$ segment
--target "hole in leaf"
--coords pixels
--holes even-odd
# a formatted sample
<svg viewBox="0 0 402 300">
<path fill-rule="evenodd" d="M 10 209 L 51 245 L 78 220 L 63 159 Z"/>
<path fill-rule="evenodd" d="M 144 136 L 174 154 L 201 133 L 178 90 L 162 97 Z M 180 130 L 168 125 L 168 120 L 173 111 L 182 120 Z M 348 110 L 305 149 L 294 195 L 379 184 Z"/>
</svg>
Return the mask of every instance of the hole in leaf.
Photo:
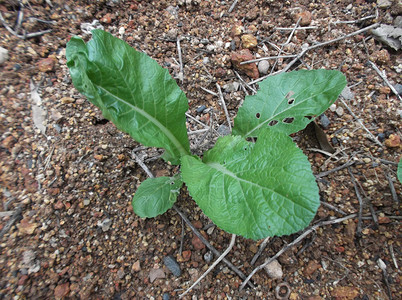
<svg viewBox="0 0 402 300">
<path fill-rule="evenodd" d="M 294 103 L 295 99 L 294 98 L 290 98 L 289 100 L 288 98 L 288 104 L 291 105 Z"/>
<path fill-rule="evenodd" d="M 273 126 L 277 124 L 279 122 L 276 120 L 271 120 L 268 124 L 268 126 Z"/>
<path fill-rule="evenodd" d="M 173 185 L 176 183 L 173 181 L 171 181 L 170 184 Z"/>
<path fill-rule="evenodd" d="M 288 118 L 283 119 L 283 121 L 282 122 L 287 124 L 291 124 L 294 120 L 294 117 L 292 117 Z"/>
<path fill-rule="evenodd" d="M 316 117 L 314 116 L 303 116 L 309 120 L 311 120 Z"/>
<path fill-rule="evenodd" d="M 261 115 L 259 114 L 261 113 L 256 113 L 256 118 L 259 119 Z"/>
<path fill-rule="evenodd" d="M 242 148 L 246 151 L 247 151 L 247 147 Z"/>
</svg>

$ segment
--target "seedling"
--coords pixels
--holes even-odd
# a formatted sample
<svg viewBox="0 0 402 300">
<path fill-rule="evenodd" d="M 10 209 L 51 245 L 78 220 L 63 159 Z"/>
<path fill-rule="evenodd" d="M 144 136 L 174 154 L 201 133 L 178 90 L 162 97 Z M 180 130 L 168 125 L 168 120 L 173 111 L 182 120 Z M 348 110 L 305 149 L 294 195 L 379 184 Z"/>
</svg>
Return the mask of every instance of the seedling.
<svg viewBox="0 0 402 300">
<path fill-rule="evenodd" d="M 104 116 L 137 141 L 147 146 L 165 148 L 163 159 L 175 165 L 181 165 L 181 173 L 171 177 L 148 178 L 139 187 L 132 200 L 134 211 L 141 217 L 151 218 L 163 213 L 173 206 L 184 182 L 190 194 L 208 217 L 218 226 L 228 232 L 256 240 L 270 236 L 291 234 L 305 228 L 313 218 L 319 206 L 319 192 L 307 158 L 288 135 L 303 129 L 333 103 L 346 85 L 346 78 L 340 72 L 331 70 L 295 71 L 270 77 L 260 83 L 258 94 L 247 96 L 234 121 L 233 135 L 220 137 L 213 148 L 204 153 L 202 158 L 192 155 L 187 134 L 185 113 L 188 109 L 187 98 L 166 70 L 145 54 L 137 51 L 121 40 L 101 30 L 94 30 L 92 38 L 87 44 L 79 37 L 72 37 L 67 46 L 67 62 L 74 85 L 88 100 L 101 109 Z M 249 137 L 257 142 L 249 142 Z"/>
</svg>

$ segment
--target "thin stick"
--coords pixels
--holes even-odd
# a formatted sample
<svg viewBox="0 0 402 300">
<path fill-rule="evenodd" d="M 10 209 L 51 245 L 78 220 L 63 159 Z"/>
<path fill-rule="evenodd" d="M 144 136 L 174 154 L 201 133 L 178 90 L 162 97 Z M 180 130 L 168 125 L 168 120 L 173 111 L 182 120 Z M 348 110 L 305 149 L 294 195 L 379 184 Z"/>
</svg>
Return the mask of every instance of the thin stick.
<svg viewBox="0 0 402 300">
<path fill-rule="evenodd" d="M 398 97 L 400 101 L 402 101 L 402 97 L 400 96 L 398 92 L 395 88 L 389 81 L 383 72 L 382 73 L 376 65 L 376 64 L 369 60 L 369 62 L 372 66 L 374 70 L 378 73 L 383 80 L 390 88 L 393 93 Z"/>
<path fill-rule="evenodd" d="M 301 17 L 299 17 L 296 23 L 296 24 L 290 34 L 287 40 L 284 44 L 282 44 L 280 49 L 278 53 L 278 56 L 280 56 L 283 51 L 284 46 L 285 46 L 290 42 L 297 27 L 298 27 L 301 20 Z M 272 74 L 278 62 L 278 58 L 273 65 L 271 69 L 270 75 L 271 74 Z"/>
<path fill-rule="evenodd" d="M 180 43 L 180 37 L 178 37 L 176 42 L 177 44 L 177 48 L 179 59 L 180 70 L 179 73 L 179 78 L 181 81 L 182 84 L 184 80 L 183 63 L 182 60 L 182 55 Z"/>
<path fill-rule="evenodd" d="M 4 217 L 11 216 L 16 213 L 14 212 L 16 211 L 4 211 L 0 212 L 0 217 Z"/>
<path fill-rule="evenodd" d="M 369 135 L 374 142 L 381 147 L 383 147 L 383 146 L 378 140 L 365 126 L 360 120 L 354 113 L 344 100 L 343 101 L 342 97 L 339 97 L 339 101 L 347 108 L 350 113 L 356 120 L 359 124 Z"/>
<path fill-rule="evenodd" d="M 218 94 L 210 90 L 203 87 L 201 87 L 201 89 L 210 94 L 214 96 L 218 97 Z"/>
<path fill-rule="evenodd" d="M 362 197 L 361 196 L 360 192 L 357 185 L 356 179 L 350 167 L 348 167 L 348 171 L 351 177 L 353 185 L 354 185 L 355 192 L 358 199 L 359 205 L 358 218 L 358 222 L 356 231 L 356 235 L 359 237 L 361 236 L 362 228 L 362 222 L 363 206 L 364 206 Z"/>
<path fill-rule="evenodd" d="M 52 30 L 48 29 L 50 30 L 39 31 L 41 32 L 30 33 L 22 35 L 17 34 L 6 22 L 2 15 L 1 11 L 0 13 L 0 20 L 3 26 L 11 33 L 19 38 L 23 39 L 30 38 L 46 34 L 52 32 Z"/>
<path fill-rule="evenodd" d="M 338 38 L 334 39 L 324 42 L 313 45 L 304 49 L 288 64 L 287 65 L 281 72 L 285 72 L 289 70 L 293 65 L 295 63 L 307 52 L 313 49 L 337 42 L 342 40 L 364 32 L 379 26 L 379 24 L 373 24 L 371 25 L 356 31 L 349 34 L 344 35 Z"/>
<path fill-rule="evenodd" d="M 389 174 L 386 171 L 385 175 L 388 181 L 390 188 L 392 197 L 394 201 L 394 202 L 399 203 L 398 195 L 397 194 L 392 180 Z"/>
<path fill-rule="evenodd" d="M 228 125 L 230 132 L 232 131 L 232 128 L 229 114 L 225 103 L 223 95 L 221 89 L 220 85 L 217 83 L 216 82 L 216 86 L 218 90 L 220 98 L 220 101 L 225 113 Z"/>
<path fill-rule="evenodd" d="M 397 271 L 399 269 L 397 261 L 395 257 L 394 250 L 393 251 L 393 246 L 391 243 L 389 246 L 389 251 L 393 261 L 394 265 Z"/>
<path fill-rule="evenodd" d="M 182 294 L 178 297 L 181 298 L 184 296 L 196 286 L 202 279 L 206 277 L 206 276 L 211 270 L 215 268 L 215 267 L 230 251 L 233 247 L 235 242 L 236 236 L 235 234 L 232 234 L 232 236 L 230 244 L 226 250 L 222 254 L 208 269 L 204 274 L 197 279 L 198 280 Z"/>
<path fill-rule="evenodd" d="M 195 228 L 183 212 L 175 205 L 173 205 L 173 209 L 179 214 L 184 221 L 192 230 L 197 237 L 205 244 L 208 249 L 212 251 L 215 256 L 217 257 L 221 256 L 221 253 L 207 241 L 203 235 Z M 245 274 L 236 267 L 229 261 L 225 258 L 224 257 L 223 261 L 226 265 L 236 273 L 241 279 L 245 280 L 246 278 Z M 255 288 L 255 286 L 250 282 L 248 282 L 248 285 L 253 288 Z"/>
<path fill-rule="evenodd" d="M 18 13 L 16 25 L 14 32 L 18 33 L 19 30 L 21 26 L 23 19 L 24 14 L 23 11 L 23 7 L 20 6 L 20 9 Z"/>
<path fill-rule="evenodd" d="M 134 157 L 136 161 L 140 166 L 147 174 L 150 178 L 154 178 L 154 175 L 153 174 L 140 158 L 136 154 L 133 150 L 132 155 Z"/>
<path fill-rule="evenodd" d="M 250 263 L 252 265 L 254 265 L 257 260 L 262 253 L 265 248 L 271 237 L 268 237 L 264 239 L 264 240 L 261 244 L 257 253 L 255 254 Z"/>
<path fill-rule="evenodd" d="M 238 1 L 239 0 L 234 0 L 234 1 L 230 7 L 228 11 L 228 13 L 231 13 L 235 7 Z"/>
<path fill-rule="evenodd" d="M 332 22 L 330 23 L 335 25 L 338 24 L 349 24 L 358 23 L 369 19 L 376 18 L 376 15 L 370 15 L 356 20 L 346 21 L 338 21 Z"/>
<path fill-rule="evenodd" d="M 257 91 L 253 88 L 251 87 L 251 83 L 244 82 L 246 81 L 237 73 L 239 72 L 234 71 L 235 74 L 244 85 L 250 89 L 253 93 L 257 93 Z"/>
<path fill-rule="evenodd" d="M 338 167 L 336 167 L 330 170 L 320 173 L 314 176 L 318 179 L 319 178 L 320 178 L 328 176 L 330 174 L 338 171 L 348 167 L 356 163 L 354 162 L 356 161 L 349 161 L 344 164 Z"/>
<path fill-rule="evenodd" d="M 22 219 L 22 209 L 21 207 L 17 207 L 14 211 L 14 213 L 10 218 L 6 224 L 4 226 L 0 232 L 0 238 L 2 238 L 3 237 L 5 233 L 7 233 L 15 222 L 21 219 Z"/>
<path fill-rule="evenodd" d="M 322 226 L 334 224 L 339 223 L 357 216 L 357 214 L 352 214 L 338 219 L 320 222 L 315 225 L 312 226 L 293 241 L 285 246 L 278 252 L 274 256 L 267 260 L 262 264 L 255 268 L 250 274 L 243 282 L 241 286 L 240 285 L 240 290 L 242 290 L 255 273 L 256 273 L 277 258 L 290 248 L 297 244 L 307 236 L 318 228 Z"/>
<path fill-rule="evenodd" d="M 273 30 L 282 31 L 286 31 L 301 30 L 318 29 L 318 27 L 314 26 L 308 26 L 306 27 L 296 27 L 298 28 L 290 27 L 277 27 L 273 28 Z"/>
<path fill-rule="evenodd" d="M 333 205 L 326 202 L 320 201 L 321 205 L 322 205 L 331 209 L 343 215 L 347 215 L 347 213 L 346 213 L 340 209 L 334 206 Z"/>
<path fill-rule="evenodd" d="M 275 56 L 263 57 L 251 60 L 240 62 L 240 65 L 245 64 L 257 62 L 265 60 L 275 59 L 284 58 L 292 58 L 298 56 L 296 55 L 277 55 L 279 56 Z"/>
</svg>

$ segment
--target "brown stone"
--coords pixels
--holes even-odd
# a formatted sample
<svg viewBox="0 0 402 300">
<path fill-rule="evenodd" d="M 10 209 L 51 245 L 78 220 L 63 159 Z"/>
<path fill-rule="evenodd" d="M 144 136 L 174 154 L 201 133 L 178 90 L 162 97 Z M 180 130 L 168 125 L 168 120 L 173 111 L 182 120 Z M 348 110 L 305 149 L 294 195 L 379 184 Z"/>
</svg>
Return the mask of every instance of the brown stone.
<svg viewBox="0 0 402 300">
<path fill-rule="evenodd" d="M 370 57 L 371 60 L 378 63 L 383 64 L 385 64 L 389 62 L 390 60 L 390 56 L 389 52 L 385 49 L 384 49 L 373 52 L 373 53 Z"/>
<path fill-rule="evenodd" d="M 254 57 L 251 53 L 249 49 L 244 49 L 237 52 L 232 52 L 231 57 L 231 61 L 234 67 L 238 70 L 244 73 L 248 76 L 256 80 L 259 76 L 259 74 L 257 66 L 255 63 L 244 64 L 240 64 L 241 62 L 250 60 L 254 59 Z"/>
<path fill-rule="evenodd" d="M 257 39 L 254 35 L 250 34 L 245 34 L 244 36 L 243 34 L 241 38 L 242 42 L 242 47 L 247 49 L 251 49 L 257 47 L 258 44 Z"/>
<path fill-rule="evenodd" d="M 8 149 L 12 148 L 12 147 L 16 142 L 16 138 L 15 140 L 14 136 L 10 135 L 11 136 L 6 137 L 1 143 L 4 148 Z"/>
<path fill-rule="evenodd" d="M 69 283 L 65 283 L 57 286 L 54 291 L 54 295 L 56 299 L 61 299 L 67 296 L 70 291 Z"/>
<path fill-rule="evenodd" d="M 189 250 L 185 250 L 187 251 L 183 251 L 182 254 L 182 260 L 185 262 L 190 260 L 191 256 L 191 251 Z"/>
<path fill-rule="evenodd" d="M 244 29 L 243 25 L 241 23 L 237 23 L 233 25 L 231 29 L 231 33 L 232 37 L 239 36 L 243 33 Z"/>
<path fill-rule="evenodd" d="M 388 139 L 385 140 L 385 144 L 387 147 L 394 148 L 401 147 L 401 141 L 399 136 L 395 134 L 391 134 Z"/>
<path fill-rule="evenodd" d="M 383 86 L 379 88 L 379 92 L 382 94 L 390 94 L 391 90 L 388 86 Z"/>
<path fill-rule="evenodd" d="M 139 272 L 141 269 L 140 262 L 138 259 L 132 266 L 132 271 L 137 272 Z"/>
<path fill-rule="evenodd" d="M 356 298 L 360 294 L 358 288 L 349 286 L 345 286 L 347 287 L 338 287 L 332 291 L 331 296 L 336 300 L 352 300 Z"/>
<path fill-rule="evenodd" d="M 310 260 L 304 270 L 303 273 L 306 277 L 310 277 L 315 271 L 321 267 L 321 265 L 317 262 L 314 260 Z"/>
<path fill-rule="evenodd" d="M 38 67 L 39 71 L 44 72 L 50 72 L 54 70 L 56 62 L 57 62 L 56 59 L 52 58 L 53 57 L 49 57 L 47 58 L 41 59 L 38 63 Z"/>
<path fill-rule="evenodd" d="M 111 20 L 113 19 L 111 14 L 109 13 L 105 14 L 101 19 L 101 22 L 108 24 L 109 24 L 113 21 Z"/>
<path fill-rule="evenodd" d="M 18 282 L 18 285 L 21 286 L 25 285 L 28 279 L 28 276 L 26 275 L 22 275 Z"/>
<path fill-rule="evenodd" d="M 299 23 L 300 26 L 306 26 L 310 25 L 310 24 L 312 20 L 312 14 L 308 11 L 303 11 L 301 12 L 296 14 L 295 17 L 295 22 L 297 22 L 300 17 L 301 19 Z"/>
<path fill-rule="evenodd" d="M 197 250 L 201 250 L 205 248 L 205 246 L 201 240 L 196 236 L 194 235 L 191 242 L 195 249 Z"/>
<path fill-rule="evenodd" d="M 29 223 L 29 220 L 26 218 L 25 218 L 21 220 L 19 227 L 19 232 L 25 234 L 31 235 L 35 232 L 34 231 L 38 226 L 38 224 L 36 223 Z"/>
</svg>

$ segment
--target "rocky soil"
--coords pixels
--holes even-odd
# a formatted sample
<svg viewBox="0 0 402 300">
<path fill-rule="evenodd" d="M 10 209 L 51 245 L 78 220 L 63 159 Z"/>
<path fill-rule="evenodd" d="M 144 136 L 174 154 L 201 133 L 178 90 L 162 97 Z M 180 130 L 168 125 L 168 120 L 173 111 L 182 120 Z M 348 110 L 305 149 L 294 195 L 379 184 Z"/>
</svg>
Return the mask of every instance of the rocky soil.
<svg viewBox="0 0 402 300">
<path fill-rule="evenodd" d="M 323 68 L 340 70 L 347 76 L 348 87 L 337 102 L 317 121 L 318 127 L 309 128 L 293 137 L 309 158 L 320 189 L 322 204 L 313 223 L 350 216 L 344 222 L 320 227 L 279 257 L 274 272 L 259 271 L 252 278 L 253 288 L 238 290 L 243 280 L 223 262 L 184 298 L 197 299 L 401 299 L 401 248 L 400 203 L 402 187 L 396 177 L 396 167 L 401 155 L 401 82 L 402 66 L 401 51 L 379 40 L 368 27 L 374 24 L 388 24 L 395 29 L 394 41 L 400 39 L 402 4 L 399 0 L 313 1 L 296 0 L 218 1 L 187 0 L 169 1 L 122 1 L 1 0 L 0 55 L 0 297 L 7 299 L 176 299 L 217 259 L 173 208 L 155 219 L 141 219 L 132 212 L 131 199 L 137 187 L 148 176 L 132 156 L 134 151 L 156 176 L 173 174 L 177 170 L 160 159 L 161 149 L 145 149 L 105 119 L 73 86 L 66 67 L 65 47 L 71 36 L 80 35 L 89 41 L 88 26 L 99 26 L 152 57 L 168 70 L 189 98 L 188 127 L 195 153 L 210 147 L 218 136 L 205 136 L 205 123 L 221 133 L 227 130 L 225 113 L 219 102 L 217 83 L 221 88 L 232 121 L 246 94 L 258 88 L 258 78 L 283 70 Z M 254 265 L 251 261 L 263 243 L 237 237 L 234 247 L 226 258 L 247 276 L 252 270 L 298 237 L 299 233 L 291 236 L 271 238 Z M 217 251 L 224 252 L 232 237 L 213 225 L 183 189 L 176 205 Z M 240 60 L 269 56 L 274 58 L 254 64 L 239 65 Z M 311 47 L 299 60 L 291 61 L 307 47 Z M 180 42 L 182 64 L 178 52 L 178 38 Z"/>
</svg>

